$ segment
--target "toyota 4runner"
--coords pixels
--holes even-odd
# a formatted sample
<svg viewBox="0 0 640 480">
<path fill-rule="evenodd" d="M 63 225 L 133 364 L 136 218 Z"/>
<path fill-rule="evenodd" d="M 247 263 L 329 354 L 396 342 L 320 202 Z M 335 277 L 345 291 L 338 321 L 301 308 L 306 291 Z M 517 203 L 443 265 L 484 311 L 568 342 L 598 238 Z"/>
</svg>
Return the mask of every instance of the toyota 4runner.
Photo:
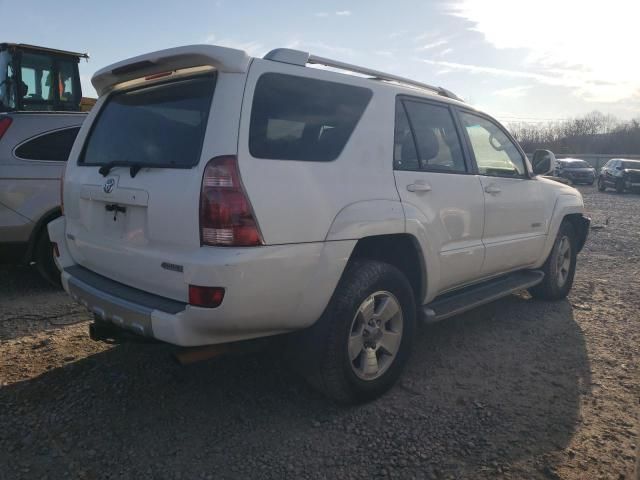
<svg viewBox="0 0 640 480">
<path fill-rule="evenodd" d="M 82 126 L 68 162 L 63 187 L 64 216 L 48 225 L 66 291 L 94 313 L 97 325 L 109 324 L 182 347 L 231 342 L 292 332 L 308 378 L 329 397 L 342 402 L 364 401 L 380 395 L 396 381 L 410 353 L 417 321 L 438 321 L 524 288 L 535 297 L 560 300 L 572 287 L 577 255 L 585 242 L 589 225 L 578 190 L 542 177 L 555 169 L 551 152 L 538 151 L 531 162 L 508 132 L 493 118 L 467 105 L 445 89 L 289 49 L 276 49 L 262 58 L 252 58 L 236 49 L 199 45 L 159 51 L 120 62 L 100 70 L 91 78 L 100 99 Z"/>
</svg>

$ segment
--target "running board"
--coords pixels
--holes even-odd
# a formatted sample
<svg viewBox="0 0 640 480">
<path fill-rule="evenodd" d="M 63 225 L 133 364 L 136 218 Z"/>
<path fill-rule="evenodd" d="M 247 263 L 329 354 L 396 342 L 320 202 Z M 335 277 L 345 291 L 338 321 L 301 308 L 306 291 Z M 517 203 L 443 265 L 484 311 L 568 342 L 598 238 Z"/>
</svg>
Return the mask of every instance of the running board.
<svg viewBox="0 0 640 480">
<path fill-rule="evenodd" d="M 462 313 L 484 304 L 491 302 L 515 292 L 535 286 L 543 280 L 544 272 L 536 270 L 525 270 L 506 275 L 439 296 L 429 304 L 422 306 L 423 313 L 422 318 L 425 323 L 433 323 Z"/>
</svg>

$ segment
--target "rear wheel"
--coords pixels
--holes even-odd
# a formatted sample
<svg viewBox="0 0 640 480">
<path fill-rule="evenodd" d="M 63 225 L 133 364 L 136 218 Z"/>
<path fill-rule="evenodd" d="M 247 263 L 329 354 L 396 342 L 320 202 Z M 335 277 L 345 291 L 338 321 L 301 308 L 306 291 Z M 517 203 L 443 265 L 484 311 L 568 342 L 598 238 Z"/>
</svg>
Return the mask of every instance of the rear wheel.
<svg viewBox="0 0 640 480">
<path fill-rule="evenodd" d="M 35 245 L 34 258 L 37 269 L 41 276 L 51 284 L 55 286 L 61 286 L 61 274 L 54 260 L 54 250 L 53 245 L 50 240 L 46 228 L 40 235 Z"/>
<path fill-rule="evenodd" d="M 409 356 L 415 328 L 416 307 L 412 289 L 407 279 L 396 267 L 382 262 L 367 260 L 358 260 L 350 263 L 321 319 L 312 327 L 301 334 L 303 346 L 299 353 L 313 363 L 306 373 L 311 384 L 332 399 L 340 403 L 356 403 L 372 400 L 384 393 L 396 382 Z"/>
<path fill-rule="evenodd" d="M 574 228 L 570 222 L 564 221 L 561 225 L 553 247 L 542 269 L 545 275 L 543 281 L 539 284 L 529 289 L 529 291 L 533 297 L 551 300 L 556 300 L 565 298 L 572 287 L 574 278 L 577 258 L 576 238 Z"/>
<path fill-rule="evenodd" d="M 600 192 L 604 192 L 606 190 L 606 186 L 602 177 L 599 177 L 597 183 L 597 187 Z"/>
</svg>

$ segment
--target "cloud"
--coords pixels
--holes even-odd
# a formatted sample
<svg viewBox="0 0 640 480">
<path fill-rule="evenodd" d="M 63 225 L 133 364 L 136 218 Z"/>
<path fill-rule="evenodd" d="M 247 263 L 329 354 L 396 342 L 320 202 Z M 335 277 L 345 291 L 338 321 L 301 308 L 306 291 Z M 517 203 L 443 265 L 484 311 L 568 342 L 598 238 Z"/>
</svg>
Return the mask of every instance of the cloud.
<svg viewBox="0 0 640 480">
<path fill-rule="evenodd" d="M 314 13 L 314 16 L 322 18 L 326 18 L 332 15 L 339 16 L 349 16 L 353 13 L 349 10 L 343 10 L 341 11 L 337 11 L 333 14 L 331 14 L 327 12 L 320 12 Z"/>
<path fill-rule="evenodd" d="M 404 31 L 395 31 L 397 32 L 392 32 L 387 35 L 387 38 L 390 39 L 395 39 L 404 36 L 408 32 Z"/>
<path fill-rule="evenodd" d="M 391 56 L 393 55 L 393 52 L 388 50 L 377 50 L 373 52 L 373 53 L 377 55 L 390 57 Z"/>
<path fill-rule="evenodd" d="M 453 52 L 453 48 L 447 48 L 439 52 L 438 56 L 443 57 L 441 56 L 445 56 Z"/>
<path fill-rule="evenodd" d="M 306 50 L 312 53 L 320 52 L 320 53 L 343 56 L 351 56 L 355 54 L 355 51 L 351 48 L 332 45 L 323 42 L 315 41 L 306 41 L 298 39 L 293 39 L 285 45 L 286 48 Z"/>
<path fill-rule="evenodd" d="M 464 71 L 474 74 L 487 74 L 500 77 L 516 78 L 533 80 L 541 84 L 569 88 L 573 90 L 574 94 L 586 100 L 594 102 L 615 102 L 631 96 L 638 88 L 638 83 L 628 85 L 607 81 L 595 81 L 585 76 L 584 72 L 578 70 L 564 69 L 550 69 L 543 73 L 539 73 L 523 70 L 515 70 L 452 62 L 428 59 L 417 59 L 425 63 L 457 71 Z M 629 95 L 620 95 L 625 93 L 624 89 L 628 89 Z"/>
<path fill-rule="evenodd" d="M 632 96 L 640 84 L 640 62 L 636 61 L 637 37 L 637 19 L 640 15 L 640 3 L 626 0 L 608 0 L 605 6 L 602 2 L 586 2 L 582 0 L 538 0 L 534 2 L 507 2 L 499 0 L 458 0 L 448 11 L 453 15 L 466 19 L 471 25 L 470 29 L 483 35 L 486 41 L 498 49 L 524 49 L 523 66 L 530 72 L 542 72 L 543 77 L 552 76 L 552 82 L 572 87 L 575 94 L 588 101 L 615 102 Z M 517 18 L 526 19 L 526 24 L 534 28 L 524 28 L 521 22 L 504 20 Z"/>
<path fill-rule="evenodd" d="M 530 85 L 523 85 L 519 86 L 511 87 L 494 91 L 493 94 L 494 95 L 510 98 L 518 98 L 525 97 L 528 93 L 528 91 L 533 87 Z"/>
<path fill-rule="evenodd" d="M 261 57 L 269 51 L 262 43 L 255 41 L 239 41 L 235 39 L 225 38 L 218 39 L 215 34 L 211 33 L 205 37 L 205 43 L 218 45 L 221 46 L 243 50 L 250 56 Z"/>
<path fill-rule="evenodd" d="M 444 39 L 440 39 L 440 40 L 435 41 L 416 48 L 417 51 L 423 51 L 428 50 L 442 46 L 448 44 L 448 41 Z"/>
</svg>

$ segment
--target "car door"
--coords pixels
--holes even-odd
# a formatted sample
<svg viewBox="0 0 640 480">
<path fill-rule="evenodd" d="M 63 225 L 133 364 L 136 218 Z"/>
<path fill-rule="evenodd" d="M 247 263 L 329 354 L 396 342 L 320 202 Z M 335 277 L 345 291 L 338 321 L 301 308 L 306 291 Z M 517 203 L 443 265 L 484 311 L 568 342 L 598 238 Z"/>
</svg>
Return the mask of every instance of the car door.
<svg viewBox="0 0 640 480">
<path fill-rule="evenodd" d="M 536 262 L 540 257 L 545 242 L 548 226 L 545 211 L 545 204 L 540 183 L 536 178 L 530 177 L 525 156 L 510 137 L 498 123 L 487 117 L 460 109 L 459 115 L 476 164 L 478 174 L 483 189 L 485 209 L 483 241 L 485 248 L 485 257 L 482 268 L 482 275 L 489 276 L 528 266 Z"/>
<path fill-rule="evenodd" d="M 394 157 L 394 172 L 396 184 L 406 213 L 413 209 L 420 211 L 421 221 L 433 251 L 438 253 L 439 274 L 429 277 L 430 289 L 439 292 L 480 278 L 484 252 L 482 237 L 484 217 L 483 192 L 478 178 L 471 172 L 470 161 L 466 160 L 460 133 L 449 105 L 401 96 L 396 103 L 396 115 Z"/>
</svg>

